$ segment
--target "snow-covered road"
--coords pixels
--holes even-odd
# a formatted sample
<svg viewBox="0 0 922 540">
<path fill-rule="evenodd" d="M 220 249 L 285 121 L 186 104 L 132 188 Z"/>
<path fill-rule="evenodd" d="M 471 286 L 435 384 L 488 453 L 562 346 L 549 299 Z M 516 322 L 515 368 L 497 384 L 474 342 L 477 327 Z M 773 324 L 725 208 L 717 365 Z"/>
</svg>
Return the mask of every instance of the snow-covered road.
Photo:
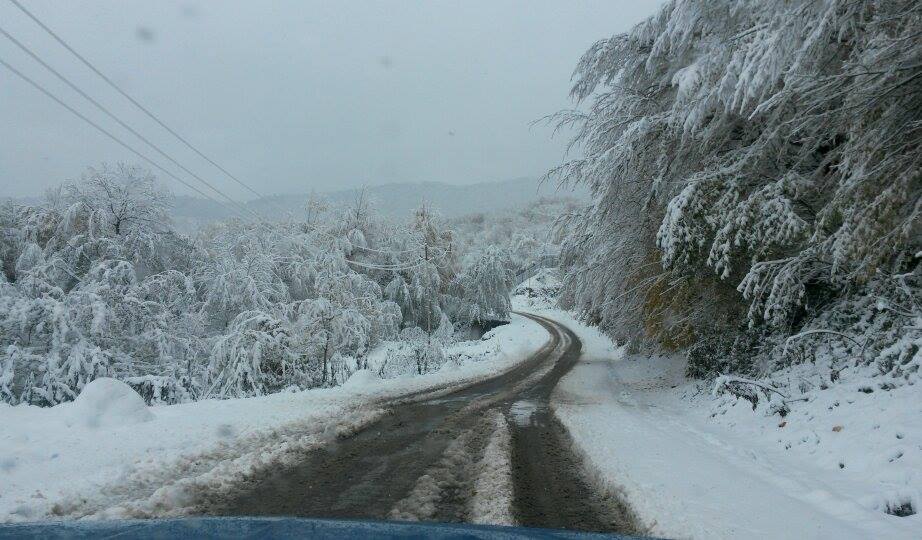
<svg viewBox="0 0 922 540">
<path fill-rule="evenodd" d="M 195 513 L 218 515 L 288 515 L 343 518 L 383 518 L 448 522 L 462 521 L 621 532 L 634 530 L 631 517 L 619 507 L 597 497 L 565 443 L 565 435 L 549 413 L 549 398 L 558 381 L 579 359 L 580 341 L 562 325 L 540 317 L 525 315 L 539 323 L 551 337 L 541 349 L 510 371 L 459 390 L 396 400 L 386 404 L 387 411 L 366 428 L 300 454 L 298 461 L 259 469 L 244 481 L 219 489 L 206 489 L 196 494 Z"/>
<path fill-rule="evenodd" d="M 674 538 L 725 538 L 919 538 L 922 527 L 919 515 L 904 517 L 889 515 L 873 503 L 874 491 L 892 491 L 899 483 L 912 501 L 912 464 L 880 458 L 889 475 L 854 472 L 838 467 L 822 467 L 822 456 L 841 438 L 872 461 L 876 459 L 868 449 L 875 447 L 870 435 L 833 433 L 826 420 L 815 421 L 827 407 L 814 407 L 803 421 L 789 416 L 786 428 L 779 419 L 754 413 L 748 403 L 712 411 L 715 402 L 706 394 L 690 400 L 687 396 L 695 391 L 694 382 L 685 380 L 682 358 L 630 357 L 594 329 L 581 324 L 565 313 L 550 309 L 538 311 L 563 321 L 576 331 L 585 346 L 582 360 L 559 384 L 552 400 L 555 413 L 573 438 L 596 485 L 623 497 L 652 535 Z M 825 434 L 810 437 L 811 448 L 787 449 L 777 441 L 818 424 L 825 426 Z M 856 410 L 853 415 L 830 407 L 851 432 L 858 431 L 864 412 Z M 901 443 L 919 433 L 909 424 L 891 416 L 900 426 Z M 885 423 L 881 408 L 871 412 L 878 423 Z M 911 411 L 913 397 L 896 395 L 885 398 L 906 400 Z"/>
</svg>

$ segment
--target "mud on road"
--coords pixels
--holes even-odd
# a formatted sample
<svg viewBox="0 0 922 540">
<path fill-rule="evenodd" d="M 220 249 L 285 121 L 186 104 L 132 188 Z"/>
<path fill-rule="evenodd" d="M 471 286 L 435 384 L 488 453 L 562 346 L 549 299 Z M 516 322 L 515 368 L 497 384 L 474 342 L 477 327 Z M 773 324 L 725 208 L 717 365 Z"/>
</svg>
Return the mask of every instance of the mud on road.
<svg viewBox="0 0 922 540">
<path fill-rule="evenodd" d="M 582 347 L 572 331 L 549 319 L 522 313 L 540 324 L 551 334 L 548 342 L 538 353 L 504 374 L 449 393 L 411 396 L 389 403 L 386 416 L 355 434 L 306 453 L 294 466 L 267 469 L 231 490 L 198 494 L 197 512 L 208 515 L 276 515 L 334 518 L 398 519 L 449 522 L 484 522 L 632 534 L 638 529 L 626 506 L 610 496 L 601 496 L 582 472 L 567 435 L 549 410 L 550 395 L 560 378 L 577 362 Z"/>
</svg>

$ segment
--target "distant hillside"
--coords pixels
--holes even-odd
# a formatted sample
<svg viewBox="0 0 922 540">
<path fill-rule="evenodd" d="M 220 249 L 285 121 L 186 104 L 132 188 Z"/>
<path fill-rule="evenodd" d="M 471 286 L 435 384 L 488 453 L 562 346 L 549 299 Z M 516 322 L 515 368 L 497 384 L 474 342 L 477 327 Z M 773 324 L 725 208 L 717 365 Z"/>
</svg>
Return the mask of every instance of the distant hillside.
<svg viewBox="0 0 922 540">
<path fill-rule="evenodd" d="M 541 182 L 534 178 L 520 178 L 512 180 L 480 183 L 462 186 L 434 182 L 389 184 L 365 188 L 365 196 L 382 215 L 393 217 L 405 217 L 425 201 L 447 218 L 455 217 L 478 212 L 491 212 L 496 210 L 521 208 L 538 199 L 558 194 L 581 199 L 587 196 L 584 190 L 558 192 L 555 185 Z M 231 217 L 230 211 L 210 201 L 189 197 L 177 197 L 172 213 L 178 225 L 185 228 Z M 247 206 L 268 219 L 275 219 L 288 214 L 301 214 L 310 198 L 310 193 L 266 197 L 248 202 Z M 362 189 L 350 189 L 330 192 L 319 192 L 316 196 L 334 205 L 351 205 L 358 199 Z"/>
<path fill-rule="evenodd" d="M 367 187 L 364 191 L 366 199 L 371 202 L 375 210 L 384 216 L 398 218 L 407 217 L 425 201 L 447 219 L 477 213 L 489 213 L 499 210 L 518 210 L 540 199 L 557 195 L 578 199 L 588 199 L 588 192 L 583 189 L 558 191 L 555 185 L 541 182 L 535 178 L 518 178 L 504 181 L 485 182 L 468 185 L 455 185 L 435 182 L 387 184 Z M 181 230 L 189 231 L 205 224 L 230 218 L 234 215 L 229 209 L 210 200 L 178 195 L 174 200 L 171 215 L 176 226 Z M 265 197 L 244 203 L 253 211 L 269 220 L 281 219 L 289 215 L 301 215 L 311 195 L 307 193 Z M 317 192 L 315 196 L 333 205 L 351 205 L 359 198 L 362 188 L 325 192 Z M 11 200 L 19 204 L 37 204 L 44 200 L 40 197 L 13 198 L 3 197 L 0 201 Z"/>
</svg>

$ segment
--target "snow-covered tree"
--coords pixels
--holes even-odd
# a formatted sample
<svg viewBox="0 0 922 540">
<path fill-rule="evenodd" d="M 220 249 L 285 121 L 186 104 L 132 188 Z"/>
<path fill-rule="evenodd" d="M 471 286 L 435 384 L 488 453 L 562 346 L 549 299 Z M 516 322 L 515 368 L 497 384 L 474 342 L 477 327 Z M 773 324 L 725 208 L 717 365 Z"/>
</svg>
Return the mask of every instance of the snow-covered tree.
<svg viewBox="0 0 922 540">
<path fill-rule="evenodd" d="M 113 167 L 104 165 L 98 169 L 89 169 L 80 182 L 66 182 L 55 196 L 60 204 L 67 208 L 62 225 L 74 248 L 71 263 L 79 267 L 83 258 L 123 258 L 137 265 L 150 265 L 158 269 L 163 266 L 156 259 L 162 251 L 161 239 L 170 226 L 167 211 L 170 196 L 157 183 L 152 175 L 140 168 L 123 164 L 119 164 Z"/>
<path fill-rule="evenodd" d="M 922 249 L 922 151 L 922 40 L 922 6 L 912 0 L 799 0 L 784 2 L 720 0 L 671 0 L 659 12 L 630 31 L 593 44 L 577 65 L 572 96 L 583 109 L 559 114 L 558 121 L 575 129 L 574 145 L 583 153 L 550 173 L 562 183 L 584 183 L 593 192 L 593 203 L 565 223 L 568 235 L 562 258 L 566 273 L 563 301 L 611 334 L 634 343 L 683 346 L 712 332 L 790 334 L 816 318 L 837 299 L 860 297 L 891 276 L 918 271 L 917 257 Z"/>
<path fill-rule="evenodd" d="M 426 205 L 422 205 L 416 211 L 411 225 L 411 229 L 417 239 L 421 252 L 416 256 L 432 264 L 422 266 L 420 272 L 424 274 L 431 274 L 434 268 L 437 275 L 437 280 L 435 276 L 426 276 L 420 279 L 424 282 L 421 286 L 432 286 L 437 282 L 440 293 L 445 293 L 456 274 L 458 261 L 457 252 L 454 246 L 454 234 L 436 212 Z"/>
<path fill-rule="evenodd" d="M 460 290 L 463 322 L 470 324 L 482 323 L 487 320 L 506 320 L 511 309 L 510 292 L 514 286 L 510 260 L 507 255 L 493 245 L 479 252 L 471 254 L 457 278 L 457 286 Z"/>
<path fill-rule="evenodd" d="M 0 212 L 0 400 L 50 406 L 74 399 L 95 377 L 113 377 L 128 383 L 149 403 L 171 403 L 209 397 L 228 398 L 260 395 L 285 389 L 341 385 L 355 370 L 368 368 L 369 356 L 380 345 L 400 352 L 410 373 L 425 373 L 439 368 L 445 360 L 442 347 L 454 340 L 454 328 L 468 323 L 454 307 L 466 303 L 485 313 L 503 314 L 502 298 L 484 299 L 504 287 L 482 271 L 470 268 L 468 278 L 484 282 L 469 286 L 469 300 L 453 289 L 462 256 L 449 225 L 425 205 L 402 222 L 380 218 L 366 197 L 343 209 L 314 200 L 304 214 L 269 223 L 234 220 L 207 225 L 190 237 L 173 230 L 167 212 L 170 200 L 151 175 L 135 166 L 91 168 L 82 178 L 49 191 L 42 203 L 30 206 L 3 203 Z"/>
<path fill-rule="evenodd" d="M 21 360 L 21 350 L 14 345 L 9 345 L 0 357 L 0 402 L 17 404 L 19 396 L 15 394 L 14 386 L 14 379 L 16 372 L 16 366 Z"/>
</svg>

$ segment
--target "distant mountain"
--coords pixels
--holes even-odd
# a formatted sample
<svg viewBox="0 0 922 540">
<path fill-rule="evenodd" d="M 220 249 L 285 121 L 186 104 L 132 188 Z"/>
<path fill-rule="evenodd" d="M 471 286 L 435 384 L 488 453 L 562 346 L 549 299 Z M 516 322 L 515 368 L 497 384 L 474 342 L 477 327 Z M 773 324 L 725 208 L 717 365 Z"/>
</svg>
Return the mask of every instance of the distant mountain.
<svg viewBox="0 0 922 540">
<path fill-rule="evenodd" d="M 503 181 L 485 182 L 467 185 L 458 185 L 435 182 L 386 184 L 364 188 L 364 196 L 379 214 L 398 219 L 407 217 L 425 201 L 447 219 L 475 213 L 488 213 L 500 210 L 521 208 L 542 198 L 560 196 L 582 199 L 588 198 L 588 192 L 583 189 L 558 191 L 556 185 L 533 178 L 522 178 Z M 205 224 L 230 218 L 236 214 L 224 206 L 210 200 L 178 195 L 174 200 L 170 213 L 176 226 L 181 230 L 190 231 Z M 266 219 L 274 220 L 303 214 L 311 194 L 290 194 L 266 197 L 246 202 L 246 206 Z M 362 194 L 363 188 L 316 193 L 316 197 L 336 206 L 348 206 L 354 204 Z M 12 198 L 0 196 L 0 201 L 11 200 L 19 204 L 39 204 L 44 199 L 37 197 Z"/>
<path fill-rule="evenodd" d="M 518 178 L 513 180 L 477 183 L 469 185 L 457 185 L 434 182 L 414 183 L 399 183 L 368 187 L 364 189 L 364 196 L 380 214 L 390 217 L 401 218 L 409 215 L 424 202 L 430 205 L 446 218 L 481 212 L 520 208 L 543 197 L 566 196 L 581 199 L 588 197 L 586 190 L 566 190 L 558 191 L 555 185 L 532 178 Z M 177 197 L 172 212 L 175 221 L 184 229 L 233 216 L 228 209 L 211 201 L 189 197 Z M 266 197 L 247 202 L 246 206 L 267 219 L 276 219 L 290 214 L 297 215 L 303 213 L 311 194 L 291 194 Z M 318 193 L 314 196 L 334 205 L 352 205 L 363 193 L 361 188 Z"/>
</svg>

